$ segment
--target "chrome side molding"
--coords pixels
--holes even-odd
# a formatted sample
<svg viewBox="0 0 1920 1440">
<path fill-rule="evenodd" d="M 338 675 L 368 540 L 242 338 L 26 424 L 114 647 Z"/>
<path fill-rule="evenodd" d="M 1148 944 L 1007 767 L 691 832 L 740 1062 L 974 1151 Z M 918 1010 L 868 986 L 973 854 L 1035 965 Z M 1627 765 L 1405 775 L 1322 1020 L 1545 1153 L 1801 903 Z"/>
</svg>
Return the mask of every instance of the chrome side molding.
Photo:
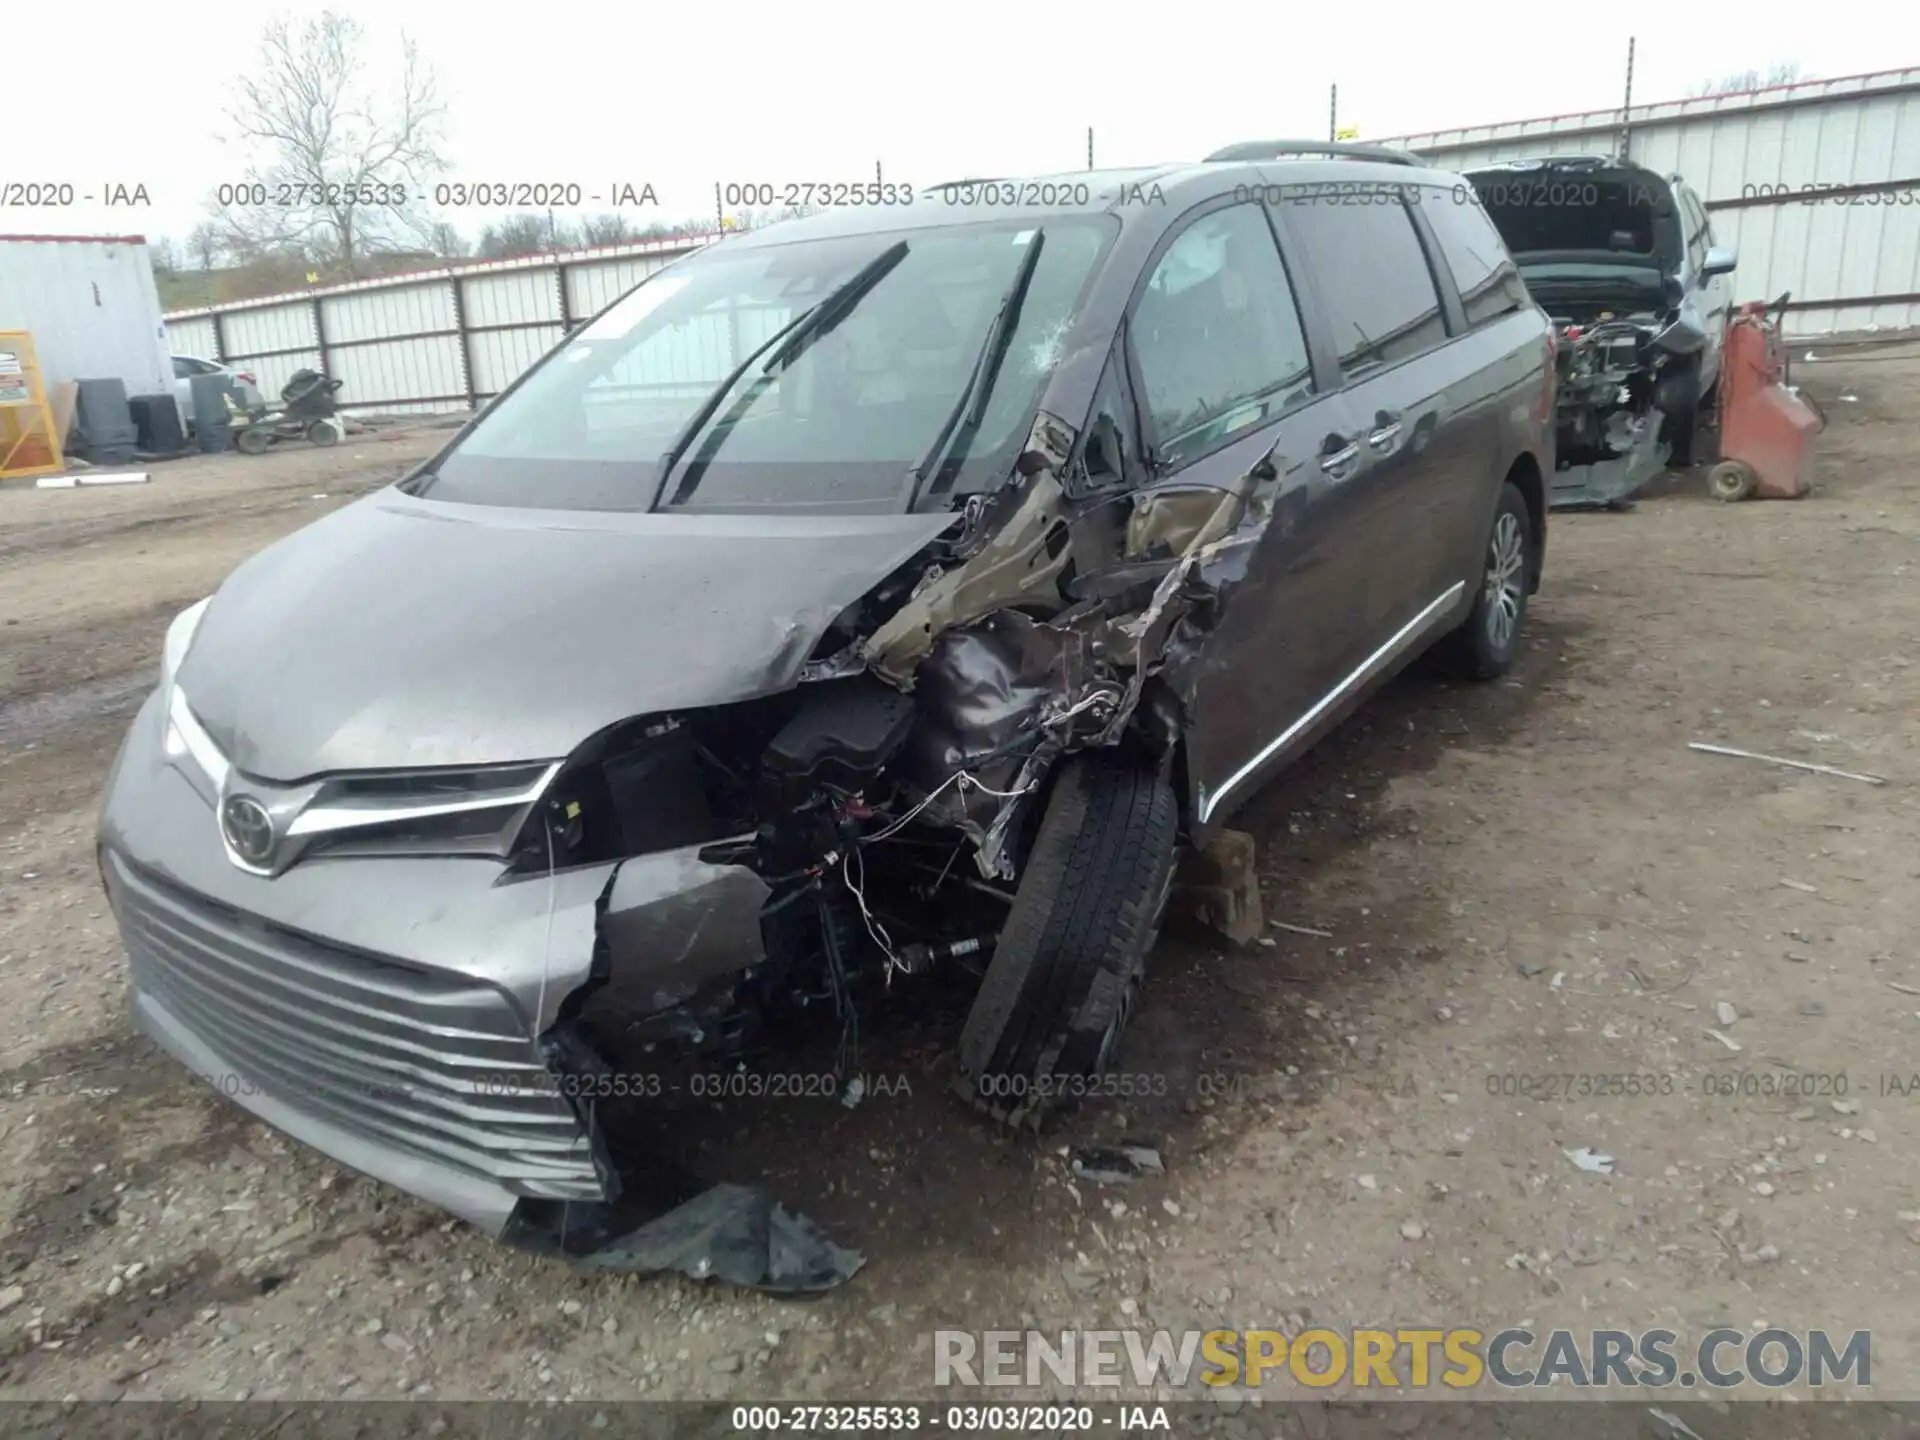
<svg viewBox="0 0 1920 1440">
<path fill-rule="evenodd" d="M 1351 694 L 1370 681 L 1427 634 L 1466 591 L 1466 582 L 1457 582 L 1430 603 L 1289 726 L 1211 792 L 1202 790 L 1198 810 L 1199 823 L 1206 824 L 1225 796 L 1254 775 Z"/>
</svg>

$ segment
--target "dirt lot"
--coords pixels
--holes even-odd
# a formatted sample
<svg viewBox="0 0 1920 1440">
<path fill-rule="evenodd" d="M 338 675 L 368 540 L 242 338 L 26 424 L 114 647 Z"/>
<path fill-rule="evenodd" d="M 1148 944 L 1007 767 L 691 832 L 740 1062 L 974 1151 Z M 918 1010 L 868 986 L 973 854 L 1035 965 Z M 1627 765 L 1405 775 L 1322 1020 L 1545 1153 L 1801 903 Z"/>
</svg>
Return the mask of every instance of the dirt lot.
<svg viewBox="0 0 1920 1440">
<path fill-rule="evenodd" d="M 729 1119 L 759 1137 L 771 1184 L 869 1258 L 851 1286 L 805 1305 L 663 1280 L 583 1275 L 509 1251 L 254 1124 L 132 1033 L 124 1013 L 124 967 L 91 854 L 96 799 L 121 732 L 152 678 L 165 621 L 261 545 L 394 475 L 440 440 L 438 433 L 165 466 L 141 489 L 0 493 L 0 1396 L 905 1398 L 929 1395 L 935 1327 L 1448 1325 L 1872 1330 L 1876 1396 L 1920 1399 L 1920 1093 L 1920 951 L 1920 760 L 1920 360 L 1804 366 L 1803 377 L 1832 414 L 1817 495 L 1801 504 L 1713 505 L 1693 479 L 1620 514 L 1559 516 L 1518 674 L 1491 689 L 1404 678 L 1252 807 L 1268 916 L 1332 936 L 1283 931 L 1240 951 L 1192 932 L 1165 940 L 1124 1064 L 1153 1095 L 1092 1107 L 1044 1144 L 996 1138 L 944 1096 L 938 1028 L 911 1029 L 881 1055 L 909 1093 Z M 1124 1133 L 1155 1138 L 1168 1174 L 1118 1188 L 1071 1184 L 1061 1144 Z M 1886 775 L 1883 788 L 1688 751 L 1696 738 Z M 1568 1156 L 1584 1146 L 1614 1157 L 1613 1174 L 1585 1173 Z M 1744 1071 L 1758 1094 L 1713 1093 Z"/>
</svg>

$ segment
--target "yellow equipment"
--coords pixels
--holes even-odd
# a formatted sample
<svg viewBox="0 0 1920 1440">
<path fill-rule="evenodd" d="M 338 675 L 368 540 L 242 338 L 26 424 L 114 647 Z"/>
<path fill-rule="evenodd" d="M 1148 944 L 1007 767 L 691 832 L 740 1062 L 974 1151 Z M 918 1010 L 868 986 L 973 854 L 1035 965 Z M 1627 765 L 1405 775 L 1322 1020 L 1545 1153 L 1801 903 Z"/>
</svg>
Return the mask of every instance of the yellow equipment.
<svg viewBox="0 0 1920 1440">
<path fill-rule="evenodd" d="M 62 437 L 56 434 L 31 335 L 25 331 L 0 331 L 0 480 L 53 474 L 65 468 L 62 453 Z"/>
</svg>

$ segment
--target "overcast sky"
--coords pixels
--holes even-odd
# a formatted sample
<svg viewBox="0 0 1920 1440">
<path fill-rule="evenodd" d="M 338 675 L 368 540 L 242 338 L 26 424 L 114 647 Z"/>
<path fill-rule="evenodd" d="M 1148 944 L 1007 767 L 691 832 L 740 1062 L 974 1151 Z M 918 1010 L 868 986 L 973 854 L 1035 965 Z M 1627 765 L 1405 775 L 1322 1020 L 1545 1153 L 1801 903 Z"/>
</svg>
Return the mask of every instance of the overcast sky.
<svg viewBox="0 0 1920 1440">
<path fill-rule="evenodd" d="M 712 213 L 714 181 L 870 180 L 877 159 L 890 178 L 924 185 L 961 174 L 1035 173 L 1083 167 L 1089 125 L 1103 166 L 1195 157 L 1235 139 L 1325 135 L 1329 84 L 1338 83 L 1341 117 L 1365 138 L 1617 106 L 1624 80 L 1627 23 L 1638 22 L 1635 101 L 1677 98 L 1701 80 L 1790 60 L 1817 78 L 1920 64 L 1920 17 L 1908 6 L 1848 10 L 1839 24 L 1802 5 L 1621 5 L 1617 35 L 1596 4 L 1312 5 L 1190 0 L 1171 5 L 1065 5 L 1032 0 L 974 0 L 942 7 L 826 0 L 776 5 L 476 4 L 469 0 L 384 0 L 340 6 L 367 26 L 369 66 L 389 72 L 404 29 L 436 70 L 447 101 L 444 148 L 455 180 L 577 182 L 591 195 L 616 182 L 654 185 L 660 209 L 634 212 L 640 222 Z M 207 11 L 122 3 L 104 11 L 57 5 L 18 6 L 7 22 L 9 54 L 53 62 L 12 66 L 7 84 L 15 157 L 0 180 L 62 180 L 96 196 L 112 183 L 146 186 L 149 208 L 0 209 L 0 232 L 186 234 L 217 184 L 243 174 L 245 157 L 225 116 L 271 8 L 244 4 Z M 469 239 L 497 211 L 448 213 Z"/>
</svg>

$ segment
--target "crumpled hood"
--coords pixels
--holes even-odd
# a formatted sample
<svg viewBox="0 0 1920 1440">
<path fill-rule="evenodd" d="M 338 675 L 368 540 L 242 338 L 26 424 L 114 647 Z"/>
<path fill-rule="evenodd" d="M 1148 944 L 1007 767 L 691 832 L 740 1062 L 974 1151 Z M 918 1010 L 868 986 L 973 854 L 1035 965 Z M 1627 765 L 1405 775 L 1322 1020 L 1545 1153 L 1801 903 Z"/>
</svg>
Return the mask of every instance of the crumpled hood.
<svg viewBox="0 0 1920 1440">
<path fill-rule="evenodd" d="M 240 771 L 283 783 L 337 771 L 469 765 L 560 758 L 605 724 L 639 713 L 730 702 L 789 688 L 832 619 L 954 521 L 952 514 L 750 516 L 542 511 L 430 502 L 387 489 L 335 512 L 254 555 L 232 574 L 209 606 L 177 679 L 192 709 Z"/>
</svg>

